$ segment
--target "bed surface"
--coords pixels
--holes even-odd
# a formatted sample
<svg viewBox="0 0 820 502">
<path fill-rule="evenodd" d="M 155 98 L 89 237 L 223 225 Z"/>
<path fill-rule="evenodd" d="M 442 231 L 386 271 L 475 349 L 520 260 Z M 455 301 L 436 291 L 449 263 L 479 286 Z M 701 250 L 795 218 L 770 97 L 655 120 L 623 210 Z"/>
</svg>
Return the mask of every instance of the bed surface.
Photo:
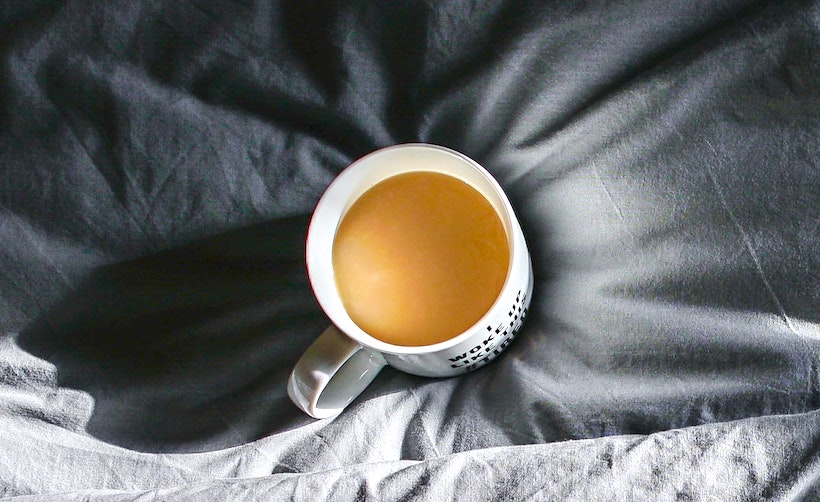
<svg viewBox="0 0 820 502">
<path fill-rule="evenodd" d="M 813 500 L 820 495 L 820 2 L 536 2 L 517 1 L 365 2 L 118 2 L 9 0 L 0 4 L 0 496 L 25 500 L 449 500 Z M 379 147 L 408 142 L 437 143 L 464 153 L 486 166 L 508 193 L 530 247 L 536 283 L 528 321 L 504 355 L 476 372 L 453 379 L 425 379 L 387 368 L 345 412 L 333 419 L 315 421 L 297 410 L 287 398 L 286 379 L 299 356 L 328 323 L 308 287 L 303 244 L 311 212 L 326 186 L 350 162 Z"/>
</svg>

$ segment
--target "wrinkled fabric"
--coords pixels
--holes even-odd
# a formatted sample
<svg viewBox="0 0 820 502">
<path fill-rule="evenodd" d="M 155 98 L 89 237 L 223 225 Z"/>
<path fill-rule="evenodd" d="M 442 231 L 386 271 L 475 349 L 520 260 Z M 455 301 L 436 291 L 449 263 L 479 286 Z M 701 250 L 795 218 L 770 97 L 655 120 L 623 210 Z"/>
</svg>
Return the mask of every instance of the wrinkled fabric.
<svg viewBox="0 0 820 502">
<path fill-rule="evenodd" d="M 416 499 L 793 500 L 820 498 L 820 78 L 820 1 L 631 2 L 445 1 L 361 2 L 7 1 L 0 4 L 0 497 L 40 500 Z M 464 153 L 486 166 L 508 194 L 532 254 L 535 285 L 528 321 L 504 355 L 479 371 L 452 379 L 425 379 L 387 368 L 345 412 L 333 419 L 315 421 L 295 409 L 286 396 L 286 379 L 299 356 L 329 323 L 311 294 L 304 263 L 304 242 L 311 211 L 329 182 L 351 161 L 377 148 L 406 141 L 440 144 Z"/>
</svg>

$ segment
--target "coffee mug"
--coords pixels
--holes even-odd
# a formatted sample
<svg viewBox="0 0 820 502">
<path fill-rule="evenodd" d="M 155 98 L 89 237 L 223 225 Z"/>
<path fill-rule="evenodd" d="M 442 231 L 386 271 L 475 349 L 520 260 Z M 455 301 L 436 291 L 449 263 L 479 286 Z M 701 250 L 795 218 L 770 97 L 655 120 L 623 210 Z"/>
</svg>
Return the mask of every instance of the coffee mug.
<svg viewBox="0 0 820 502">
<path fill-rule="evenodd" d="M 304 353 L 293 369 L 288 384 L 288 395 L 298 408 L 315 418 L 328 418 L 338 414 L 369 385 L 386 364 L 410 374 L 428 377 L 452 377 L 480 368 L 497 357 L 517 335 L 527 314 L 532 294 L 533 280 L 531 261 L 522 231 L 507 197 L 495 179 L 477 162 L 454 150 L 432 144 L 401 144 L 377 150 L 352 163 L 330 184 L 315 208 L 307 234 L 306 260 L 310 283 L 319 304 L 332 323 Z M 346 309 L 336 283 L 332 251 L 337 231 L 347 211 L 361 196 L 378 183 L 398 175 L 414 172 L 430 172 L 444 174 L 464 182 L 477 191 L 491 204 L 503 227 L 509 252 L 509 260 L 505 279 L 493 303 L 473 326 L 442 341 L 426 345 L 400 345 L 386 342 L 369 334 L 356 323 Z"/>
</svg>

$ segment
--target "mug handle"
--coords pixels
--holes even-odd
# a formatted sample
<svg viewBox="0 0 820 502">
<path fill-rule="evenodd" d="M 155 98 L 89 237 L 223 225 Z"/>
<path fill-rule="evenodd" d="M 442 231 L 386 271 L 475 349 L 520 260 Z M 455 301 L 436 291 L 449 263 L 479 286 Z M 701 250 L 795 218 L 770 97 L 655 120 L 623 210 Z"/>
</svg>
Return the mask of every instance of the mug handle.
<svg viewBox="0 0 820 502">
<path fill-rule="evenodd" d="M 310 345 L 294 367 L 288 383 L 288 395 L 293 402 L 306 413 L 315 418 L 328 418 L 338 414 L 369 385 L 386 364 L 384 357 L 379 353 L 363 347 L 345 335 L 332 324 Z"/>
</svg>

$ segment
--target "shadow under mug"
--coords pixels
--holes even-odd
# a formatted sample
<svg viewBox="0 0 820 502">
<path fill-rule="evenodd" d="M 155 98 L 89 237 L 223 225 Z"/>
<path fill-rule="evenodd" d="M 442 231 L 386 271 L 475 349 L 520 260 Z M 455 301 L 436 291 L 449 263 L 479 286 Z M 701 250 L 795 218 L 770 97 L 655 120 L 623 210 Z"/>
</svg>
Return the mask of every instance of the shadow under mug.
<svg viewBox="0 0 820 502">
<path fill-rule="evenodd" d="M 288 384 L 288 395 L 298 407 L 314 418 L 328 418 L 338 414 L 369 385 L 384 366 L 388 365 L 407 373 L 428 377 L 450 377 L 474 370 L 496 358 L 516 336 L 527 314 L 532 292 L 533 278 L 531 262 L 522 231 L 507 197 L 495 179 L 480 165 L 465 155 L 444 147 L 427 144 L 402 144 L 381 149 L 366 155 L 349 166 L 332 182 L 317 204 L 308 229 L 306 257 L 309 280 L 319 304 L 332 323 L 304 353 L 293 369 Z M 345 309 L 335 283 L 331 252 L 337 228 L 348 209 L 364 192 L 383 180 L 396 175 L 415 171 L 433 171 L 456 177 L 479 191 L 492 205 L 501 219 L 508 240 L 510 259 L 504 285 L 490 309 L 470 328 L 442 342 L 424 346 L 404 346 L 387 343 L 371 336 L 354 323 Z"/>
</svg>

